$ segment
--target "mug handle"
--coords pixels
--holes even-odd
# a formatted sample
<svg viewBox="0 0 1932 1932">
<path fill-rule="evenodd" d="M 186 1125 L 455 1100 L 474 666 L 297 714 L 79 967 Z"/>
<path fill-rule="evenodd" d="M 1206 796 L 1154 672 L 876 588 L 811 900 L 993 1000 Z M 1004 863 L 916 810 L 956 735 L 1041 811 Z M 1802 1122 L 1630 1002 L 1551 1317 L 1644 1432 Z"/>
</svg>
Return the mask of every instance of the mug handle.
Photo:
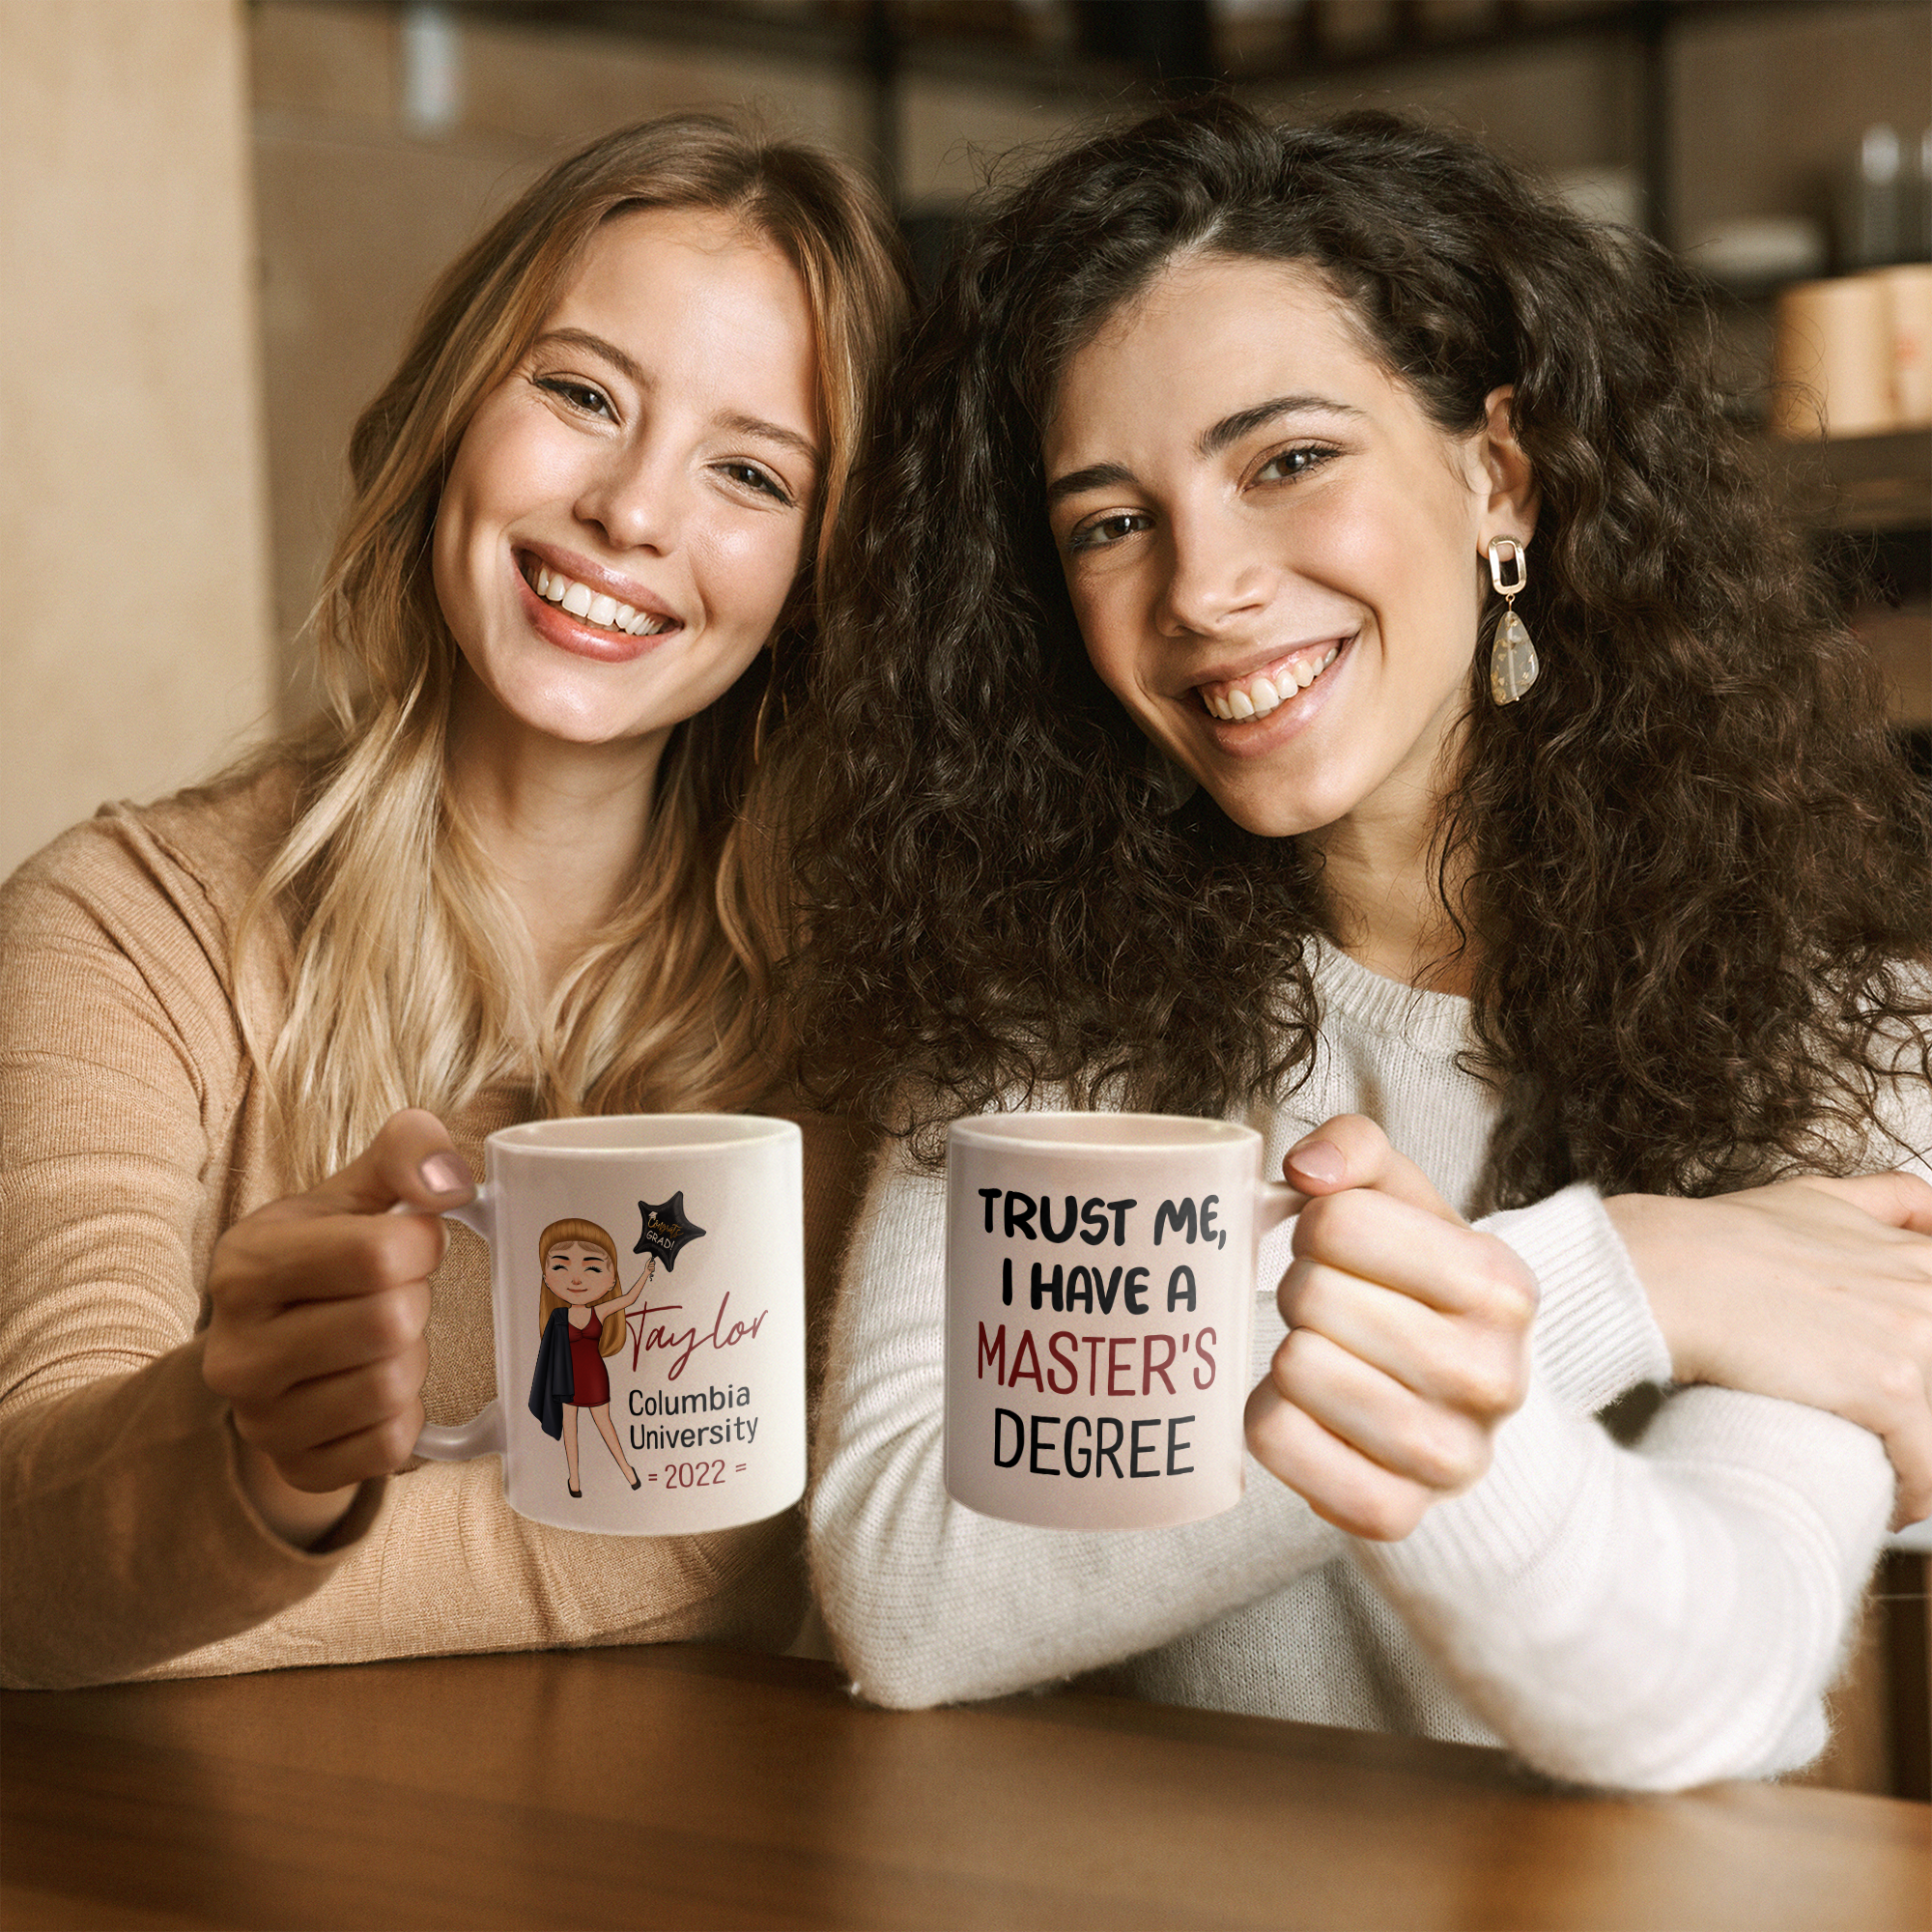
<svg viewBox="0 0 1932 1932">
<path fill-rule="evenodd" d="M 1307 1202 L 1307 1197 L 1285 1181 L 1264 1181 L 1257 1180 L 1257 1210 L 1255 1231 L 1257 1238 L 1296 1214 Z"/>
<path fill-rule="evenodd" d="M 465 1461 L 483 1455 L 503 1453 L 507 1445 L 500 1400 L 494 1398 L 467 1422 L 452 1426 L 425 1424 L 412 1453 L 425 1460 L 442 1462 Z M 494 1238 L 495 1200 L 491 1187 L 485 1182 L 469 1204 L 441 1211 L 442 1217 L 459 1223 L 488 1242 Z M 406 1203 L 397 1203 L 389 1212 L 425 1212 Z"/>
</svg>

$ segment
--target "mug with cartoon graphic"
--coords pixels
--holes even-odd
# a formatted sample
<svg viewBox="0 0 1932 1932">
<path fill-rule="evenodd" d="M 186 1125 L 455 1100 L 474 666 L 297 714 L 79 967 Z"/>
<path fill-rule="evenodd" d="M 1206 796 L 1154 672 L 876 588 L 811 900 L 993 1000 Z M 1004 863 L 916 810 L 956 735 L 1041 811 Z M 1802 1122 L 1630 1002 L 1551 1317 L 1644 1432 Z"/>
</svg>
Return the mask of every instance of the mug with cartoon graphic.
<svg viewBox="0 0 1932 1932">
<path fill-rule="evenodd" d="M 805 1347 L 801 1132 L 792 1122 L 754 1116 L 668 1115 L 587 1118 L 528 1123 L 488 1137 L 486 1181 L 473 1202 L 448 1215 L 490 1242 L 498 1397 L 462 1426 L 426 1426 L 415 1449 L 431 1461 L 501 1454 L 506 1501 L 520 1514 L 545 1523 L 610 1534 L 688 1534 L 762 1520 L 799 1500 L 805 1482 Z"/>
</svg>

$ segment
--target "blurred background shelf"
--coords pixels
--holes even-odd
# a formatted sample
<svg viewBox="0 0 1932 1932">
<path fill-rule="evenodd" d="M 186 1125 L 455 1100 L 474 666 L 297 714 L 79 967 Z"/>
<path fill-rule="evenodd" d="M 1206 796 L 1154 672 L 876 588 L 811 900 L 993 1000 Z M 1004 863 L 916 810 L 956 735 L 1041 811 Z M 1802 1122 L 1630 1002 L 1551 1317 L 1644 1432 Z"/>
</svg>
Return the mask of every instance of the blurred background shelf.
<svg viewBox="0 0 1932 1932">
<path fill-rule="evenodd" d="M 1882 435 L 1774 445 L 1794 511 L 1817 532 L 1823 555 L 1843 589 L 1852 624 L 1876 654 L 1891 686 L 1893 721 L 1906 732 L 1918 768 L 1932 776 L 1932 428 Z"/>
<path fill-rule="evenodd" d="M 801 64 L 858 77 L 872 93 L 869 132 L 881 180 L 911 206 L 921 198 L 908 174 L 903 109 L 921 82 L 1135 108 L 1155 94 L 1176 98 L 1221 83 L 1278 99 L 1320 92 L 1333 104 L 1363 85 L 1429 86 L 1441 74 L 1475 80 L 1497 64 L 1611 65 L 1630 136 L 1614 171 L 1618 216 L 1673 244 L 1705 233 L 1705 211 L 1678 191 L 1721 128 L 1683 139 L 1685 109 L 1711 98 L 1693 43 L 1743 34 L 1746 62 L 1763 59 L 1752 29 L 1762 23 L 1767 45 L 1821 0 L 447 0 L 440 12 L 484 23 L 602 34 L 652 45 Z M 1922 8 L 1921 0 L 1824 0 L 1857 33 L 1856 13 Z M 408 0 L 350 0 L 395 14 Z M 1751 213 L 1781 213 L 1776 201 Z"/>
<path fill-rule="evenodd" d="M 1913 530 L 1932 532 L 1932 427 L 1867 436 L 1836 439 L 1812 443 L 1783 442 L 1776 445 L 1785 468 L 1793 505 L 1816 528 L 1867 534 Z"/>
</svg>

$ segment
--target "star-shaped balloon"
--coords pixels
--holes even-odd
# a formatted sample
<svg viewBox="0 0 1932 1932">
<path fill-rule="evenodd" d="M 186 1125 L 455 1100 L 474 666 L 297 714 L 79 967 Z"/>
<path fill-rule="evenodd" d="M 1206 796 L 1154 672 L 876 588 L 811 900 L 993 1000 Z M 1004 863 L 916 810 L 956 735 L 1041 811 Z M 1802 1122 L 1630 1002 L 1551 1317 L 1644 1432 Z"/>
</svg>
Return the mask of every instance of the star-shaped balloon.
<svg viewBox="0 0 1932 1932">
<path fill-rule="evenodd" d="M 676 1256 L 683 1245 L 707 1232 L 688 1219 L 681 1189 L 665 1204 L 639 1203 L 641 1219 L 640 1234 L 633 1253 L 656 1255 L 668 1271 L 673 1267 Z"/>
</svg>

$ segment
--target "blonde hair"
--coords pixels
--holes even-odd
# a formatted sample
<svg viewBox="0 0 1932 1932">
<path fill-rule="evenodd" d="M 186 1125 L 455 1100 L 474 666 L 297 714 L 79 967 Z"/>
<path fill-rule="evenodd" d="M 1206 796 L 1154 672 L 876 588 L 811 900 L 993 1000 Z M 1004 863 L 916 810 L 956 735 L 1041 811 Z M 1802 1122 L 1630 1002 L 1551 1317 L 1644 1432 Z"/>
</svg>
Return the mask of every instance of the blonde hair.
<svg viewBox="0 0 1932 1932">
<path fill-rule="evenodd" d="M 769 977 L 785 942 L 777 873 L 784 759 L 758 760 L 753 739 L 766 700 L 775 719 L 803 682 L 813 600 L 867 414 L 907 307 L 902 252 L 882 202 L 855 169 L 835 157 L 704 116 L 668 116 L 610 134 L 552 169 L 449 268 L 431 294 L 397 373 L 357 421 L 350 448 L 353 491 L 313 622 L 327 710 L 312 733 L 267 755 L 298 758 L 304 776 L 296 818 L 242 917 L 240 944 L 264 940 L 270 907 L 289 919 L 294 949 L 285 1019 L 260 1052 L 297 1181 L 304 1186 L 342 1166 L 397 1108 L 415 1104 L 447 1116 L 495 1084 L 517 1083 L 541 1114 L 738 1108 L 764 1091 L 776 1046 Z M 821 413 L 828 448 L 802 578 L 767 649 L 726 695 L 671 735 L 634 879 L 607 926 L 546 999 L 539 997 L 531 939 L 445 783 L 445 745 L 458 654 L 436 599 L 428 559 L 443 476 L 475 410 L 528 350 L 600 225 L 620 211 L 691 207 L 727 213 L 782 250 L 800 272 L 813 316 Z"/>
<path fill-rule="evenodd" d="M 556 1310 L 570 1305 L 549 1289 L 546 1265 L 550 1253 L 556 1247 L 573 1243 L 600 1249 L 610 1261 L 614 1291 L 621 1292 L 620 1267 L 616 1248 L 608 1233 L 599 1225 L 583 1219 L 567 1217 L 545 1228 L 538 1243 L 540 1289 L 538 1327 L 540 1336 Z M 627 1329 L 627 1312 L 619 1308 L 604 1318 L 600 1330 L 599 1350 L 604 1357 L 613 1354 L 621 1345 Z"/>
</svg>

